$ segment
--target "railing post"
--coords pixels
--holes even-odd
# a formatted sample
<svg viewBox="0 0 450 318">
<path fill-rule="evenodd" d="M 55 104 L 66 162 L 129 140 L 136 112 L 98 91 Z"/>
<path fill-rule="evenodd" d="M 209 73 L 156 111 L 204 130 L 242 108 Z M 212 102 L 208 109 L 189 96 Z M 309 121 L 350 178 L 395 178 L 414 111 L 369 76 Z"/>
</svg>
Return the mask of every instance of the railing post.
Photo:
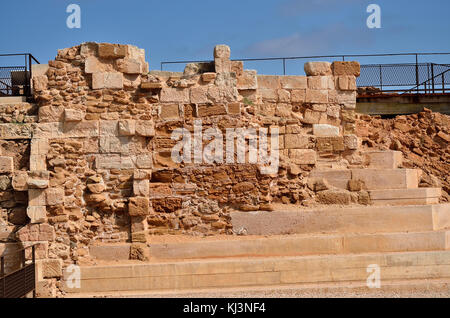
<svg viewBox="0 0 450 318">
<path fill-rule="evenodd" d="M 283 75 L 286 75 L 286 61 L 283 57 L 283 61 L 282 59 L 283 63 Z"/>
<path fill-rule="evenodd" d="M 431 63 L 431 73 L 432 85 L 431 83 L 432 87 L 432 92 L 434 95 L 435 91 L 435 87 L 434 72 L 434 63 Z"/>
<path fill-rule="evenodd" d="M 5 273 L 5 269 L 4 256 L 0 256 L 0 264 L 1 262 L 0 269 L 0 278 L 4 278 L 2 279 L 3 283 L 3 289 L 2 287 L 3 292 L 1 296 L 1 298 L 5 298 L 6 287 L 5 278 L 4 280 Z"/>
<path fill-rule="evenodd" d="M 415 54 L 416 62 L 416 82 L 417 90 L 417 94 L 419 94 L 420 87 L 419 86 L 420 82 L 419 84 L 419 76 L 418 61 L 418 56 L 419 55 Z"/>
<path fill-rule="evenodd" d="M 33 245 L 32 248 L 32 264 L 34 265 L 32 265 L 34 269 L 34 271 L 36 270 L 35 263 L 35 245 Z M 33 298 L 36 298 L 36 278 L 34 278 L 33 291 Z"/>
<path fill-rule="evenodd" d="M 382 72 L 382 66 L 381 64 L 379 65 L 380 69 L 380 73 L 379 71 L 380 75 L 380 87 L 381 91 L 383 91 L 383 87 Z"/>
<path fill-rule="evenodd" d="M 442 77 L 442 93 L 445 93 L 445 72 L 444 72 L 441 77 Z"/>
</svg>

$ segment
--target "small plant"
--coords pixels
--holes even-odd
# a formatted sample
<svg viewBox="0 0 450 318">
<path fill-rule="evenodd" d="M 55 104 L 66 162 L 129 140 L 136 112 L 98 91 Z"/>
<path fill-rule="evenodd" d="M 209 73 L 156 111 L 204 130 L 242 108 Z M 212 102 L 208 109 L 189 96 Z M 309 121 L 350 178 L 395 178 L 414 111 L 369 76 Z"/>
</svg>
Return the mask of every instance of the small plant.
<svg viewBox="0 0 450 318">
<path fill-rule="evenodd" d="M 244 98 L 243 101 L 244 104 L 249 105 L 253 105 L 253 102 L 250 100 L 246 98 Z"/>
</svg>

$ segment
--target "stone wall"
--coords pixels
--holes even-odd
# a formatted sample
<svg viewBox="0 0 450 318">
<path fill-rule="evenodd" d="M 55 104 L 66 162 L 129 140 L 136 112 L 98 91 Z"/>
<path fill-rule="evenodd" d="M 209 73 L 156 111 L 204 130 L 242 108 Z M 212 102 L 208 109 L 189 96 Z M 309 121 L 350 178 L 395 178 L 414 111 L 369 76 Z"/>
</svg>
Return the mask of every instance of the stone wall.
<svg viewBox="0 0 450 318">
<path fill-rule="evenodd" d="M 24 244 L 42 242 L 38 257 L 48 261 L 51 269 L 60 265 L 89 260 L 89 246 L 96 243 L 143 242 L 152 234 L 189 234 L 193 235 L 232 234 L 229 215 L 230 209 L 251 210 L 271 210 L 273 202 L 292 203 L 310 205 L 321 201 L 315 195 L 315 188 L 321 186 L 307 179 L 312 168 L 362 165 L 355 133 L 356 79 L 360 71 L 358 62 L 312 62 L 304 64 L 307 76 L 282 76 L 258 75 L 254 70 L 244 70 L 242 62 L 230 60 L 230 49 L 224 45 L 215 46 L 213 63 L 187 64 L 184 73 L 149 71 L 143 50 L 129 45 L 85 43 L 78 46 L 61 50 L 44 75 L 35 76 L 33 83 L 37 108 L 30 107 L 39 116 L 25 115 L 26 109 L 6 111 L 1 125 L 2 151 L 0 159 L 0 187 L 3 224 L 15 225 L 14 209 L 27 209 L 28 218 L 19 222 L 23 227 L 15 229 L 17 239 Z M 229 162 L 225 142 L 212 144 L 227 133 L 227 129 L 248 129 L 245 141 L 268 146 L 269 162 L 252 161 L 247 151 L 244 163 Z M 192 152 L 192 161 L 177 162 L 172 159 L 172 151 L 180 142 L 173 133 L 178 132 L 200 136 L 200 148 L 183 148 L 184 154 Z M 218 147 L 223 149 L 223 160 L 208 161 L 208 150 L 217 155 Z M 50 270 L 46 278 L 57 277 L 59 270 Z M 263 139 L 259 132 L 270 132 L 268 139 Z M 233 147 L 230 159 L 240 156 Z M 22 124 L 14 123 L 13 118 L 22 117 Z M 267 173 L 268 166 L 276 167 L 275 171 Z M 272 156 L 278 149 L 280 154 L 277 160 Z M 358 202 L 358 197 L 352 196 L 352 202 Z M 201 130 L 196 129 L 201 120 Z"/>
</svg>

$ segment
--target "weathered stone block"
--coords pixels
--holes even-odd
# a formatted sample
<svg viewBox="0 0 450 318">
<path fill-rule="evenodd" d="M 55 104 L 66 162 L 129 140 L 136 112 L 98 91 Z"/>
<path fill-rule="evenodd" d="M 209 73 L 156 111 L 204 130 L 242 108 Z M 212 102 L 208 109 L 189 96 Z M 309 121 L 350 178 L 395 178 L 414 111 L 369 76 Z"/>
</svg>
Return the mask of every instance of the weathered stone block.
<svg viewBox="0 0 450 318">
<path fill-rule="evenodd" d="M 214 72 L 206 72 L 201 75 L 202 81 L 206 82 L 210 82 L 215 80 L 216 76 L 216 73 Z"/>
<path fill-rule="evenodd" d="M 321 76 L 330 75 L 332 74 L 331 63 L 327 62 L 308 62 L 304 64 L 304 69 L 307 76 Z"/>
<path fill-rule="evenodd" d="M 99 149 L 100 153 L 122 153 L 126 154 L 129 153 L 130 148 L 129 146 L 131 141 L 129 137 L 104 136 L 100 136 L 99 141 Z"/>
<path fill-rule="evenodd" d="M 281 76 L 271 75 L 257 75 L 257 81 L 259 90 L 260 89 L 265 88 L 276 89 L 281 88 L 280 77 Z"/>
<path fill-rule="evenodd" d="M 95 137 L 99 135 L 99 122 L 97 121 L 83 121 L 79 122 L 65 122 L 63 128 L 64 137 Z"/>
<path fill-rule="evenodd" d="M 85 73 L 90 74 L 103 71 L 102 70 L 102 68 L 98 59 L 94 56 L 90 56 L 86 58 L 85 63 Z"/>
<path fill-rule="evenodd" d="M 149 120 L 139 120 L 135 122 L 136 127 L 135 128 L 136 134 L 141 136 L 148 137 L 153 137 L 155 134 L 154 122 Z"/>
<path fill-rule="evenodd" d="M 328 101 L 328 90 L 319 90 L 307 89 L 306 91 L 306 95 L 305 102 L 310 103 L 327 103 Z"/>
<path fill-rule="evenodd" d="M 222 58 L 229 59 L 231 51 L 229 46 L 222 44 L 220 45 L 216 45 L 214 49 L 214 58 Z"/>
<path fill-rule="evenodd" d="M 285 89 L 306 89 L 308 85 L 308 80 L 306 76 L 280 76 L 281 87 Z"/>
<path fill-rule="evenodd" d="M 329 87 L 329 77 L 325 76 L 309 76 L 308 79 L 308 87 L 309 89 L 322 90 L 327 90 Z"/>
<path fill-rule="evenodd" d="M 259 93 L 263 101 L 273 102 L 277 102 L 278 100 L 278 96 L 277 91 L 279 90 L 275 89 L 262 88 L 258 89 L 258 93 Z"/>
<path fill-rule="evenodd" d="M 150 212 L 150 206 L 149 208 L 150 203 L 149 198 L 145 197 L 133 197 L 129 199 L 129 201 L 128 208 L 130 216 L 144 216 L 149 214 Z"/>
<path fill-rule="evenodd" d="M 0 173 L 9 173 L 13 172 L 14 168 L 13 158 L 12 157 L 4 156 L 0 156 Z"/>
<path fill-rule="evenodd" d="M 80 110 L 69 109 L 65 109 L 64 114 L 66 123 L 67 122 L 73 122 L 82 121 L 84 118 L 84 112 Z"/>
<path fill-rule="evenodd" d="M 200 103 L 207 103 L 209 100 L 207 94 L 208 90 L 208 86 L 201 86 L 197 87 L 194 87 L 190 89 L 190 99 L 191 103 L 199 104 Z"/>
<path fill-rule="evenodd" d="M 287 134 L 285 135 L 284 136 L 284 147 L 287 149 L 305 149 L 310 148 L 313 144 L 309 136 L 298 134 Z"/>
<path fill-rule="evenodd" d="M 317 137 L 317 149 L 320 151 L 326 152 L 343 151 L 345 150 L 344 142 L 344 138 L 345 137 L 342 136 L 338 137 Z"/>
<path fill-rule="evenodd" d="M 306 89 L 295 89 L 291 91 L 291 102 L 294 103 L 304 103 L 306 100 Z"/>
<path fill-rule="evenodd" d="M 240 108 L 241 103 L 229 103 L 228 106 L 228 114 L 233 115 L 237 115 L 241 113 Z"/>
<path fill-rule="evenodd" d="M 59 205 L 64 203 L 64 189 L 60 188 L 49 188 L 45 190 L 46 204 L 46 205 L 50 206 Z"/>
<path fill-rule="evenodd" d="M 202 105 L 197 107 L 197 114 L 199 117 L 212 116 L 222 115 L 226 115 L 227 113 L 226 107 L 223 105 Z"/>
<path fill-rule="evenodd" d="M 98 53 L 99 57 L 104 58 L 122 58 L 126 56 L 127 52 L 127 46 L 125 45 L 115 44 L 103 43 L 99 43 L 98 46 Z"/>
<path fill-rule="evenodd" d="M 28 173 L 25 171 L 15 171 L 12 176 L 12 186 L 14 190 L 19 191 L 24 191 L 28 190 L 27 181 L 28 177 Z"/>
<path fill-rule="evenodd" d="M 334 61 L 332 65 L 333 74 L 336 76 L 345 75 L 352 75 L 357 77 L 360 76 L 360 66 L 359 62 L 353 61 Z"/>
<path fill-rule="evenodd" d="M 313 127 L 313 133 L 315 136 L 322 137 L 326 137 L 339 136 L 340 132 L 339 127 L 326 124 L 314 124 Z"/>
<path fill-rule="evenodd" d="M 241 75 L 237 77 L 237 89 L 242 90 L 255 90 L 258 88 L 257 81 L 257 76 L 256 78 L 257 71 L 253 70 L 245 70 Z"/>
<path fill-rule="evenodd" d="M 44 206 L 28 206 L 27 211 L 27 215 L 30 219 L 30 223 L 33 224 L 45 223 L 47 219 L 46 216 L 46 207 Z"/>
<path fill-rule="evenodd" d="M 39 92 L 47 89 L 48 83 L 48 77 L 45 75 L 39 75 L 37 76 L 33 76 L 33 90 L 37 92 Z"/>
<path fill-rule="evenodd" d="M 163 102 L 168 102 L 185 103 L 189 103 L 189 90 L 185 89 L 173 88 L 162 88 L 160 94 L 160 101 Z"/>
<path fill-rule="evenodd" d="M 141 64 L 138 60 L 130 58 L 125 58 L 123 59 L 118 59 L 115 61 L 117 70 L 120 72 L 127 74 L 133 74 L 138 75 L 136 74 L 141 74 L 142 69 L 142 65 Z"/>
<path fill-rule="evenodd" d="M 45 279 L 55 278 L 59 278 L 63 275 L 62 268 L 63 264 L 63 260 L 61 259 L 42 259 L 44 260 L 39 260 L 36 262 L 38 275 Z"/>
<path fill-rule="evenodd" d="M 310 149 L 290 149 L 289 152 L 289 158 L 292 163 L 297 164 L 314 165 L 316 162 L 316 153 L 314 150 Z"/>
<path fill-rule="evenodd" d="M 337 88 L 343 91 L 353 91 L 357 89 L 356 84 L 356 77 L 352 75 L 342 75 L 337 77 Z"/>
<path fill-rule="evenodd" d="M 92 89 L 123 89 L 123 75 L 122 73 L 114 72 L 97 72 L 92 74 Z"/>
<path fill-rule="evenodd" d="M 357 150 L 359 146 L 359 141 L 357 136 L 352 134 L 353 135 L 348 135 L 344 136 L 344 144 L 346 148 L 346 149 L 353 150 Z"/>
<path fill-rule="evenodd" d="M 46 155 L 30 155 L 30 171 L 36 171 L 34 170 L 41 171 L 47 170 L 46 157 Z"/>
<path fill-rule="evenodd" d="M 145 153 L 147 154 L 143 154 L 136 156 L 136 167 L 140 169 L 151 169 L 153 166 L 151 153 Z"/>
<path fill-rule="evenodd" d="M 133 185 L 133 192 L 135 196 L 149 197 L 149 181 L 148 179 L 144 179 L 142 180 L 134 180 Z"/>
</svg>

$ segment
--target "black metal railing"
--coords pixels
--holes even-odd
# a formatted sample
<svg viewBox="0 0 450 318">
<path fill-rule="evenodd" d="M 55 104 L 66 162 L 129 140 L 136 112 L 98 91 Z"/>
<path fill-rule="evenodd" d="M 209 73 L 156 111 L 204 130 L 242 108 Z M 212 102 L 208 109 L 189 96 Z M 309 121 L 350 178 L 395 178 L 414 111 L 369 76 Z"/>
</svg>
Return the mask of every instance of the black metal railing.
<svg viewBox="0 0 450 318">
<path fill-rule="evenodd" d="M 32 67 L 32 63 L 40 64 L 38 60 L 30 53 L 25 53 L 21 54 L 0 54 L 0 96 L 31 96 L 31 89 Z"/>
<path fill-rule="evenodd" d="M 360 60 L 392 58 L 413 59 L 412 63 L 366 64 L 361 65 L 361 74 L 357 81 L 357 87 L 373 87 L 377 88 L 382 92 L 400 92 L 409 91 L 412 93 L 419 93 L 428 92 L 428 87 L 423 89 L 421 84 L 434 78 L 436 74 L 444 73 L 450 68 L 450 64 L 430 63 L 420 63 L 419 59 L 425 57 L 435 57 L 450 56 L 450 53 L 395 53 L 393 54 L 367 54 L 345 55 L 332 55 L 314 56 L 292 57 L 259 58 L 241 59 L 232 59 L 236 61 L 248 61 L 252 62 L 259 61 L 280 61 L 282 64 L 282 74 L 286 75 L 287 62 L 294 60 L 312 61 L 320 59 L 325 60 L 340 60 L 344 61 L 352 59 Z M 173 64 L 202 63 L 208 63 L 212 61 L 162 61 L 159 69 L 163 70 L 165 66 Z M 443 75 L 440 84 L 444 83 L 443 87 L 439 88 L 442 92 L 450 91 L 450 74 Z M 436 85 L 434 92 L 437 91 Z"/>
<path fill-rule="evenodd" d="M 431 77 L 419 84 L 412 88 L 408 90 L 403 92 L 403 94 L 408 94 L 416 92 L 423 92 L 426 94 L 430 94 L 443 93 L 450 92 L 450 65 L 447 65 L 448 68 L 444 71 L 436 75 L 433 71 Z"/>
<path fill-rule="evenodd" d="M 16 251 L 20 256 L 20 268 L 16 269 L 9 273 L 6 273 L 5 268 L 6 256 L 0 256 L 0 298 L 20 298 L 24 297 L 31 292 L 33 292 L 33 297 L 37 296 L 36 295 L 35 260 L 35 245 L 33 245 Z M 26 254 L 26 249 L 31 248 L 31 260 L 27 261 Z"/>
</svg>

